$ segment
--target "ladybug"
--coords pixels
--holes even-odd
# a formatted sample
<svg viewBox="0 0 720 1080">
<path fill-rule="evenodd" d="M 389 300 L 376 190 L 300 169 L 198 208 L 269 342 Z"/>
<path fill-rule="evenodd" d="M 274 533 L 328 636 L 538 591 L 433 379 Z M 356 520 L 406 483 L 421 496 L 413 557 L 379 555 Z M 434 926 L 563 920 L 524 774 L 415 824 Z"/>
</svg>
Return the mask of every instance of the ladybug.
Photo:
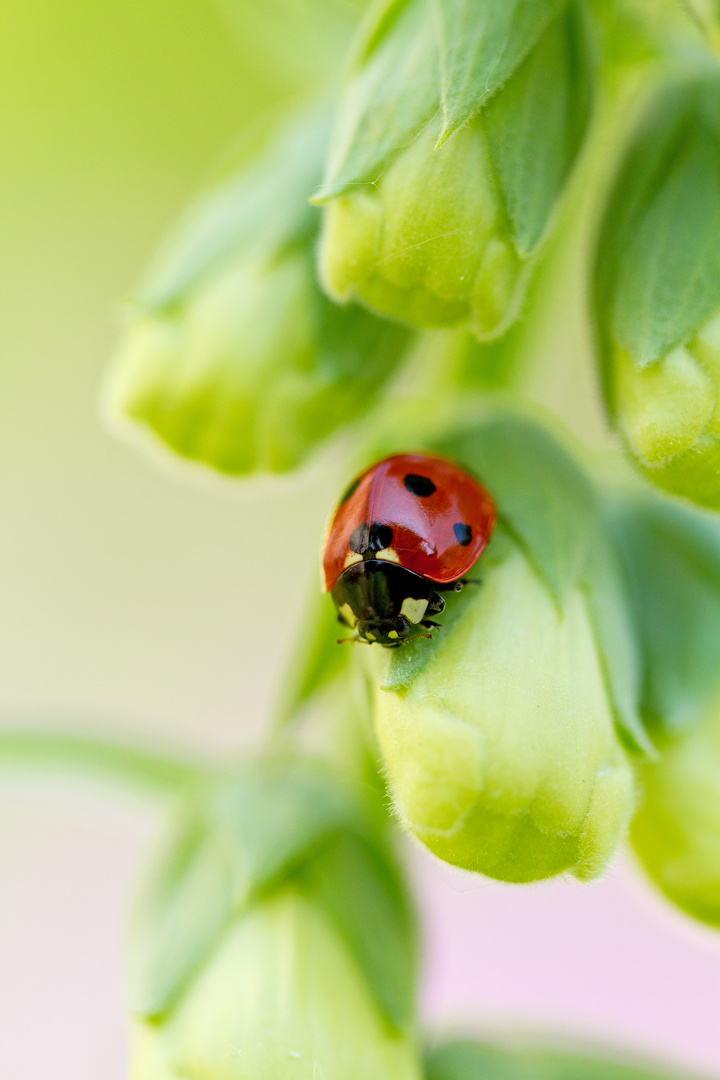
<svg viewBox="0 0 720 1080">
<path fill-rule="evenodd" d="M 355 640 L 394 648 L 416 637 L 432 637 L 417 628 L 432 630 L 440 625 L 427 617 L 441 613 L 446 604 L 439 592 L 461 590 L 464 575 L 472 567 L 490 540 L 496 517 L 496 507 L 490 494 L 475 478 L 457 464 L 440 457 L 418 454 L 399 454 L 382 459 L 351 482 L 331 520 L 323 553 L 324 590 L 332 595 L 340 621 L 356 631 Z"/>
</svg>

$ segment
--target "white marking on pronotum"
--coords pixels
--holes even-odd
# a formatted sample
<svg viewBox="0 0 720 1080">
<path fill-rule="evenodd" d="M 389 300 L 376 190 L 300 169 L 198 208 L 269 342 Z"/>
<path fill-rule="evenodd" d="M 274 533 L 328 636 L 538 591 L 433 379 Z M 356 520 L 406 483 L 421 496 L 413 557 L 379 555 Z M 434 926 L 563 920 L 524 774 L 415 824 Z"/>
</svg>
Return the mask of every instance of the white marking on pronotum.
<svg viewBox="0 0 720 1080">
<path fill-rule="evenodd" d="M 351 628 L 355 627 L 357 622 L 357 618 L 349 605 L 346 601 L 339 609 L 339 611 Z"/>
<path fill-rule="evenodd" d="M 417 624 L 421 622 L 424 616 L 428 606 L 428 600 L 406 597 L 400 609 L 400 614 L 405 617 L 411 622 Z"/>
<path fill-rule="evenodd" d="M 382 549 L 374 553 L 376 558 L 379 559 L 399 563 L 400 559 L 398 554 L 393 548 L 385 548 L 387 549 Z"/>
<path fill-rule="evenodd" d="M 362 555 L 354 552 L 350 552 L 345 558 L 344 563 L 344 569 L 358 562 L 362 561 Z"/>
</svg>

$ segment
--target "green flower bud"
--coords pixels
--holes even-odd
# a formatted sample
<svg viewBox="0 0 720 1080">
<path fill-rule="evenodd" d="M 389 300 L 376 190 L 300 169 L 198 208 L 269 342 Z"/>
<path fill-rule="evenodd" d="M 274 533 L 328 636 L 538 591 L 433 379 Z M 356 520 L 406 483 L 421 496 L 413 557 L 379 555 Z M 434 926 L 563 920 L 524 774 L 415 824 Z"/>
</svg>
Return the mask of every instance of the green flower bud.
<svg viewBox="0 0 720 1080">
<path fill-rule="evenodd" d="M 131 1071 L 132 1080 L 273 1080 L 277 1077 L 312 1079 L 318 1075 L 339 1080 L 365 1080 L 369 1076 L 384 1080 L 419 1080 L 420 1074 L 410 1042 L 388 1027 L 339 935 L 319 910 L 299 893 L 288 889 L 260 904 L 226 932 L 206 966 L 167 1022 L 141 1031 Z"/>
<path fill-rule="evenodd" d="M 708 705 L 705 715 L 689 732 L 661 744 L 662 760 L 643 766 L 640 776 L 643 794 L 641 805 L 632 825 L 631 837 L 634 848 L 650 877 L 668 898 L 689 914 L 704 922 L 720 928 L 720 694 Z"/>
<path fill-rule="evenodd" d="M 545 1 L 518 15 L 513 6 L 481 1 L 470 25 L 453 3 L 439 4 L 444 31 L 439 53 L 433 3 L 429 0 L 389 1 L 366 34 L 345 96 L 328 173 L 316 200 L 327 204 L 320 254 L 320 275 L 329 294 L 340 302 L 358 299 L 372 309 L 412 325 L 426 327 L 465 325 L 483 340 L 499 336 L 516 317 L 525 294 L 530 267 L 576 155 L 587 118 L 587 60 L 583 23 L 574 5 L 554 19 L 561 4 Z"/>
<path fill-rule="evenodd" d="M 632 843 L 650 876 L 666 896 L 694 917 L 720 927 L 720 529 L 715 522 L 692 512 L 659 502 L 622 503 L 616 508 L 615 525 L 624 558 L 644 664 L 642 709 L 662 756 L 659 760 L 642 764 L 640 773 L 642 800 L 631 830 Z"/>
<path fill-rule="evenodd" d="M 720 187 L 720 79 L 714 74 L 665 90 L 650 109 L 628 153 L 605 216 L 597 256 L 596 283 L 596 314 L 607 407 L 631 454 L 648 479 L 660 487 L 715 509 L 720 508 Z"/>
<path fill-rule="evenodd" d="M 318 290 L 313 253 L 321 214 L 306 203 L 316 181 L 328 131 L 325 120 L 311 120 L 283 134 L 258 162 L 242 169 L 205 198 L 173 244 L 138 299 L 136 311 L 120 347 L 105 395 L 110 421 L 156 437 L 177 454 L 231 475 L 291 470 L 304 462 L 323 440 L 370 408 L 398 365 L 409 339 L 405 331 L 378 320 L 357 306 L 339 310 Z"/>
<path fill-rule="evenodd" d="M 500 512 L 495 534 L 472 576 L 483 580 L 450 600 L 442 617 L 443 629 L 431 643 L 416 641 L 399 650 L 367 649 L 374 679 L 375 724 L 397 813 L 408 830 L 444 861 L 502 880 L 524 882 L 569 872 L 581 879 L 593 878 L 607 865 L 623 835 L 634 804 L 633 773 L 623 744 L 649 748 L 637 715 L 638 669 L 619 572 L 591 485 L 558 445 L 536 425 L 510 417 L 497 419 L 442 442 L 437 448 L 470 468 L 493 494 Z"/>
<path fill-rule="evenodd" d="M 419 1080 L 420 1072 L 412 1033 L 415 950 L 414 928 L 404 889 L 373 812 L 347 794 L 317 766 L 297 761 L 258 764 L 227 781 L 218 781 L 192 809 L 146 899 L 136 941 L 133 1000 L 138 1017 L 131 1073 L 134 1080 L 273 1080 L 277 1077 L 336 1080 Z"/>
</svg>

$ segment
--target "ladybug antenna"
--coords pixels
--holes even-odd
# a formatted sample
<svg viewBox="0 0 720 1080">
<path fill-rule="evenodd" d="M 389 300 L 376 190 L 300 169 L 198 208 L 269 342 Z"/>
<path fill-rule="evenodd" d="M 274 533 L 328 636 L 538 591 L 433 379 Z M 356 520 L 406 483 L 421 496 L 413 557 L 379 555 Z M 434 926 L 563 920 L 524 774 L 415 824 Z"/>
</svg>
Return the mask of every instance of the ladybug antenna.
<svg viewBox="0 0 720 1080">
<path fill-rule="evenodd" d="M 357 643 L 372 644 L 364 639 L 357 638 L 359 637 L 355 637 L 353 638 L 341 639 L 337 639 L 336 644 L 348 643 Z"/>
</svg>

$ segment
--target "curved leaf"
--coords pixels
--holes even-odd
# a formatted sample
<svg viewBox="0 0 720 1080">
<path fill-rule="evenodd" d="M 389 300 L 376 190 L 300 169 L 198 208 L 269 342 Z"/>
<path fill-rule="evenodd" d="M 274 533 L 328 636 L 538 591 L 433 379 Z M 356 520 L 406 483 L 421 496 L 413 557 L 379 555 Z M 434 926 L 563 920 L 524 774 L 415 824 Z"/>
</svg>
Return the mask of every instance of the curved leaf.
<svg viewBox="0 0 720 1080">
<path fill-rule="evenodd" d="M 441 53 L 443 128 L 439 141 L 439 146 L 475 114 L 509 78 L 528 53 L 552 18 L 562 9 L 567 0 L 460 0 L 433 0 L 438 10 L 441 29 Z"/>
</svg>

